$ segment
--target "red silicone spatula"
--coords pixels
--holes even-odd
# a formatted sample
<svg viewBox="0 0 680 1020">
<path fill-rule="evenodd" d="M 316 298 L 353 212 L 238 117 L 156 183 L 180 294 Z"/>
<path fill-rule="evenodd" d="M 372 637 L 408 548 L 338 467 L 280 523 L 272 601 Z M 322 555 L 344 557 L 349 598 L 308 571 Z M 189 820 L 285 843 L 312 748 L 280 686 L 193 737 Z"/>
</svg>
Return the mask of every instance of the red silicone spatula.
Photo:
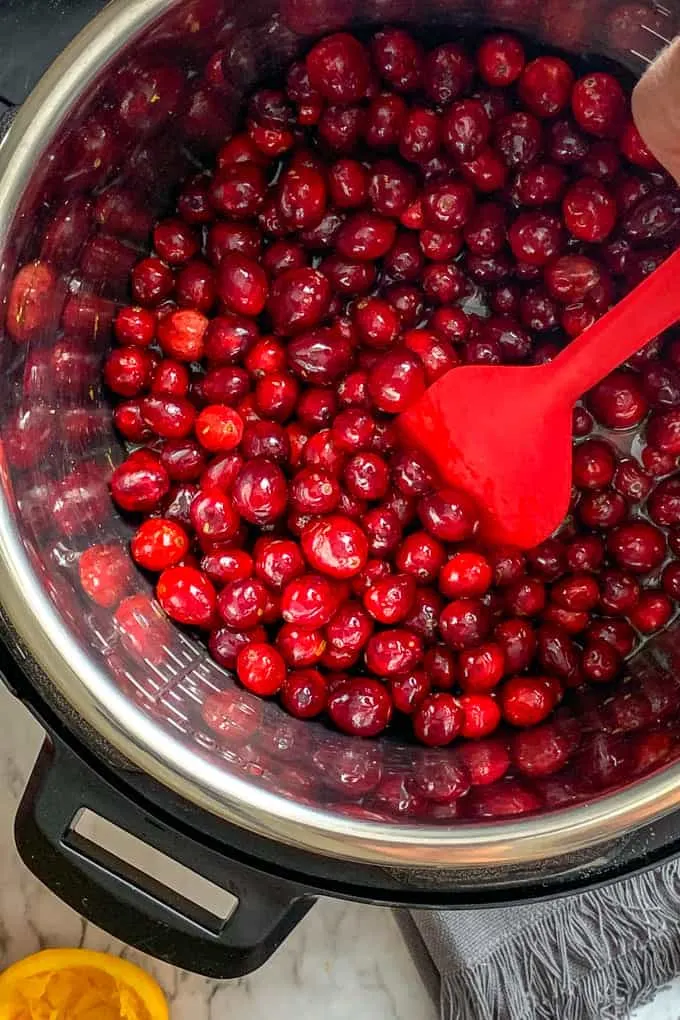
<svg viewBox="0 0 680 1020">
<path fill-rule="evenodd" d="M 579 397 L 658 334 L 680 318 L 680 251 L 674 253 L 619 303 L 568 346 L 550 363 L 538 366 L 465 366 L 453 369 L 436 381 L 416 404 L 400 416 L 400 425 L 408 442 L 428 453 L 446 483 L 463 489 L 476 498 L 482 511 L 482 532 L 485 539 L 529 548 L 548 537 L 562 521 L 569 506 L 571 482 L 572 406 Z"/>
</svg>

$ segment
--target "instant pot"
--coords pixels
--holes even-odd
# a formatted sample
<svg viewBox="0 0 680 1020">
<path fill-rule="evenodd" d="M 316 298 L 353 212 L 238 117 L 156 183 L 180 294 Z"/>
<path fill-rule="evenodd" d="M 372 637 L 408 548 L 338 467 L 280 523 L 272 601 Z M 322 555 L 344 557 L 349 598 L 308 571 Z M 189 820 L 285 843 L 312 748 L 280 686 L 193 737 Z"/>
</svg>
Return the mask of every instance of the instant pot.
<svg viewBox="0 0 680 1020">
<path fill-rule="evenodd" d="M 66 902 L 109 932 L 180 967 L 217 977 L 239 976 L 262 964 L 321 894 L 403 906 L 456 908 L 554 896 L 615 879 L 680 854 L 680 748 L 674 729 L 680 698 L 680 628 L 671 626 L 628 662 L 628 677 L 606 705 L 583 706 L 584 748 L 597 779 L 573 793 L 573 775 L 556 775 L 534 787 L 543 810 L 498 821 L 452 817 L 438 824 L 410 818 L 394 801 L 391 810 L 368 810 L 364 799 L 382 780 L 408 777 L 416 754 L 445 759 L 452 749 L 426 750 L 391 739 L 364 742 L 290 717 L 268 702 L 258 731 L 246 739 L 239 719 L 263 708 L 185 632 L 164 627 L 153 660 L 141 656 L 138 644 L 114 625 L 112 612 L 87 601 L 77 585 L 77 555 L 94 542 L 127 539 L 130 530 L 110 502 L 106 480 L 123 455 L 99 377 L 116 305 L 124 300 L 129 257 L 136 258 L 153 217 L 167 212 L 177 182 L 206 165 L 235 122 L 242 95 L 283 68 L 315 38 L 338 27 L 401 24 L 445 38 L 491 26 L 508 27 L 589 61 L 612 61 L 632 81 L 674 35 L 680 22 L 680 4 L 624 3 L 613 0 L 428 0 L 299 0 L 115 0 L 97 14 L 95 3 L 5 3 L 0 32 L 5 48 L 0 93 L 12 124 L 0 148 L 0 293 L 5 317 L 10 284 L 21 266 L 37 260 L 54 276 L 47 327 L 19 343 L 3 330 L 0 348 L 0 591 L 4 681 L 46 728 L 46 740 L 16 818 L 16 841 L 25 863 Z M 82 837 L 74 826 L 87 808 L 236 895 L 239 904 L 227 920 L 191 903 Z M 168 66 L 182 71 L 175 102 L 158 107 L 135 137 L 116 128 L 120 85 L 140 68 Z M 631 766 L 630 745 L 642 735 L 634 713 L 624 710 L 643 697 L 671 737 L 664 762 L 642 777 Z M 203 722 L 200 708 L 208 692 L 231 690 L 232 724 L 219 738 Z M 138 627 L 161 627 L 140 574 Z M 220 92 L 203 77 L 217 50 L 229 85 Z"/>
</svg>

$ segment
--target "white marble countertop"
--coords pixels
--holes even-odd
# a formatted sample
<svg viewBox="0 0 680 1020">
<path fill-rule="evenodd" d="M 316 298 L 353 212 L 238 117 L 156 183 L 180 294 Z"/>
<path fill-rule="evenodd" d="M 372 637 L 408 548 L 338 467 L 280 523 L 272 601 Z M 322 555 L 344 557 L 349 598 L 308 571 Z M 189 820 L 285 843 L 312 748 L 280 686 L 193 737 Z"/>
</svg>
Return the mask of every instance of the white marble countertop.
<svg viewBox="0 0 680 1020">
<path fill-rule="evenodd" d="M 383 909 L 328 900 L 319 901 L 268 963 L 248 978 L 219 983 L 173 969 L 127 947 L 85 921 L 41 885 L 22 864 L 15 849 L 12 837 L 15 810 L 41 742 L 41 731 L 28 714 L 0 685 L 0 717 L 3 721 L 0 760 L 0 968 L 44 947 L 81 946 L 123 954 L 151 971 L 164 988 L 171 1003 L 172 1020 L 272 1020 L 317 1020 L 321 1015 L 330 1020 L 437 1020 L 438 1012 L 404 944 L 391 911 Z M 654 1002 L 636 1013 L 635 1020 L 680 1020 L 680 979 L 661 991 Z"/>
</svg>

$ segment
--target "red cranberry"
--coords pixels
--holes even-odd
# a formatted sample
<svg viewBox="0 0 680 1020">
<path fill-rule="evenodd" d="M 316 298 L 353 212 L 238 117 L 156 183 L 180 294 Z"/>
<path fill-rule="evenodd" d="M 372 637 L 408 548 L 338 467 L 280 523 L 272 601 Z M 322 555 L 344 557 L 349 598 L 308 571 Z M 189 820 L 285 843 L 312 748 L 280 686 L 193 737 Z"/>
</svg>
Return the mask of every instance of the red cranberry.
<svg viewBox="0 0 680 1020">
<path fill-rule="evenodd" d="M 464 48 L 452 42 L 435 48 L 426 55 L 423 71 L 424 86 L 426 94 L 436 105 L 443 106 L 450 103 L 460 95 L 470 86 L 473 75 L 473 65 Z"/>
<path fill-rule="evenodd" d="M 480 74 L 487 84 L 494 87 L 507 87 L 519 78 L 525 65 L 525 52 L 521 41 L 515 36 L 503 33 L 487 36 L 482 42 L 477 52 L 477 66 Z"/>
<path fill-rule="evenodd" d="M 425 672 L 420 670 L 391 678 L 390 683 L 390 692 L 395 709 L 407 715 L 411 715 L 430 692 L 430 683 Z"/>
<path fill-rule="evenodd" d="M 231 496 L 236 510 L 248 522 L 261 525 L 270 523 L 285 513 L 287 498 L 287 483 L 281 470 L 273 463 L 261 458 L 257 458 L 246 463 L 239 472 L 233 485 Z"/>
<path fill-rule="evenodd" d="M 484 694 L 465 694 L 460 697 L 459 702 L 465 712 L 465 719 L 461 731 L 461 736 L 474 740 L 488 736 L 496 730 L 501 720 L 501 712 L 496 700 L 491 696 Z"/>
<path fill-rule="evenodd" d="M 356 678 L 343 683 L 329 695 L 327 709 L 332 722 L 343 732 L 356 736 L 374 736 L 383 731 L 389 724 L 392 713 L 392 701 L 386 688 L 378 681 L 368 678 Z"/>
<path fill-rule="evenodd" d="M 613 681 L 621 667 L 621 661 L 617 651 L 610 642 L 601 641 L 593 641 L 586 646 L 581 657 L 581 669 L 586 680 L 595 683 L 607 683 Z"/>
<path fill-rule="evenodd" d="M 212 582 L 218 585 L 225 585 L 232 581 L 242 580 L 251 576 L 253 568 L 252 557 L 243 550 L 228 545 L 213 547 L 200 559 L 200 570 L 207 575 Z"/>
<path fill-rule="evenodd" d="M 671 562 L 664 567 L 661 578 L 663 590 L 671 597 L 676 600 L 680 600 L 680 565 L 676 562 Z"/>
<path fill-rule="evenodd" d="M 616 463 L 614 453 L 610 445 L 604 441 L 595 438 L 586 440 L 574 449 L 572 469 L 574 484 L 581 489 L 601 489 L 610 484 L 614 476 Z"/>
<path fill-rule="evenodd" d="M 390 677 L 412 671 L 421 662 L 423 655 L 423 643 L 419 636 L 408 630 L 400 628 L 393 628 L 384 630 L 371 636 L 366 646 L 365 653 L 366 665 L 370 672 L 381 677 Z"/>
<path fill-rule="evenodd" d="M 438 747 L 448 745 L 460 733 L 465 719 L 465 714 L 463 709 L 455 698 L 448 693 L 438 692 L 427 696 L 420 704 L 413 715 L 413 722 L 414 734 L 420 742 L 432 747 Z"/>
<path fill-rule="evenodd" d="M 577 512 L 580 519 L 588 528 L 600 528 L 607 529 L 615 526 L 625 519 L 628 513 L 628 504 L 621 494 L 610 489 L 607 489 L 584 493 L 577 506 Z"/>
<path fill-rule="evenodd" d="M 566 565 L 572 570 L 597 572 L 604 559 L 604 546 L 602 540 L 596 535 L 585 535 L 574 539 L 566 546 Z"/>
<path fill-rule="evenodd" d="M 494 642 L 485 642 L 476 647 L 462 651 L 459 658 L 460 675 L 459 680 L 461 688 L 468 694 L 477 694 L 489 692 L 497 686 L 506 671 L 506 663 L 504 651 L 501 645 Z"/>
<path fill-rule="evenodd" d="M 398 29 L 386 29 L 375 34 L 372 43 L 372 54 L 373 60 L 380 74 L 395 91 L 407 93 L 416 91 L 422 85 L 424 54 L 419 44 L 405 31 Z"/>
<path fill-rule="evenodd" d="M 129 456 L 114 472 L 111 479 L 111 493 L 114 500 L 121 509 L 131 512 L 149 512 L 155 510 L 169 489 L 169 477 L 158 457 L 146 450 L 139 450 Z"/>
<path fill-rule="evenodd" d="M 281 688 L 280 697 L 283 707 L 296 718 L 305 719 L 316 717 L 325 710 L 327 699 L 327 686 L 325 680 L 317 670 L 311 669 L 301 669 L 288 674 Z"/>
<path fill-rule="evenodd" d="M 636 607 L 640 594 L 640 586 L 634 577 L 619 570 L 607 569 L 601 573 L 599 578 L 600 590 L 600 604 L 608 615 L 626 615 Z"/>
<path fill-rule="evenodd" d="M 511 582 L 505 590 L 505 600 L 509 612 L 517 616 L 536 616 L 544 609 L 546 599 L 545 586 L 538 578 L 527 577 Z"/>
<path fill-rule="evenodd" d="M 472 537 L 479 527 L 479 515 L 475 503 L 461 490 L 446 488 L 423 496 L 418 503 L 418 514 L 423 525 L 434 537 L 446 542 L 459 542 Z"/>
<path fill-rule="evenodd" d="M 500 693 L 501 708 L 505 719 L 512 725 L 523 728 L 537 725 L 547 717 L 556 705 L 557 699 L 553 685 L 548 678 L 537 676 L 520 676 L 509 679 L 503 686 Z"/>
<path fill-rule="evenodd" d="M 310 522 L 302 531 L 301 542 L 303 551 L 312 568 L 336 578 L 341 579 L 352 577 L 359 573 L 364 566 L 368 556 L 368 542 L 362 530 L 349 518 L 338 516 L 332 516 Z"/>
<path fill-rule="evenodd" d="M 550 213 L 538 212 L 526 212 L 520 214 L 509 230 L 509 243 L 516 258 L 536 266 L 543 266 L 559 254 L 563 244 L 563 233 L 561 224 L 558 218 Z"/>
<path fill-rule="evenodd" d="M 253 642 L 242 648 L 238 653 L 236 663 L 236 671 L 240 682 L 248 689 L 261 696 L 270 696 L 275 694 L 280 690 L 286 679 L 286 666 L 281 656 L 272 646 L 262 642 Z"/>
<path fill-rule="evenodd" d="M 413 107 L 407 115 L 402 127 L 399 145 L 399 151 L 403 158 L 412 162 L 422 163 L 435 156 L 440 148 L 441 124 L 437 114 L 431 109 L 420 107 Z"/>
<path fill-rule="evenodd" d="M 601 137 L 616 137 L 623 127 L 627 105 L 622 87 L 612 75 L 604 72 L 592 72 L 576 82 L 572 94 L 572 109 L 577 122 L 588 133 Z"/>
<path fill-rule="evenodd" d="M 458 160 L 469 161 L 477 157 L 488 141 L 491 131 L 491 123 L 481 102 L 477 99 L 464 99 L 454 103 L 448 107 L 443 117 L 441 126 L 442 138 L 445 149 Z M 452 226 L 458 225 L 452 222 Z"/>
<path fill-rule="evenodd" d="M 631 623 L 643 634 L 650 634 L 665 627 L 673 615 L 673 606 L 670 598 L 666 595 L 649 591 L 643 591 L 637 605 L 630 614 Z"/>
<path fill-rule="evenodd" d="M 267 279 L 263 269 L 255 261 L 237 253 L 229 252 L 223 257 L 219 267 L 218 284 L 218 295 L 231 312 L 250 317 L 254 317 L 260 314 L 265 306 L 269 289 Z"/>
<path fill-rule="evenodd" d="M 196 568 L 184 566 L 171 566 L 163 571 L 157 583 L 156 594 L 160 605 L 170 618 L 181 624 L 205 628 L 211 625 L 215 617 L 216 601 L 215 589 L 209 580 Z"/>
<path fill-rule="evenodd" d="M 499 645 L 503 648 L 505 659 L 505 667 L 508 672 L 521 672 L 530 664 L 536 651 L 537 641 L 535 633 L 530 623 L 526 619 L 510 618 L 497 623 L 494 632 L 494 636 Z"/>
<path fill-rule="evenodd" d="M 619 369 L 612 373 L 594 387 L 588 395 L 588 405 L 597 421 L 609 428 L 629 428 L 638 424 L 646 415 L 648 406 L 640 385 L 638 375 L 624 369 Z"/>
<path fill-rule="evenodd" d="M 611 531 L 608 538 L 608 548 L 615 561 L 622 569 L 637 573 L 647 573 L 662 563 L 666 555 L 666 544 L 664 536 L 657 528 L 643 521 L 637 521 L 621 525 Z"/>
<path fill-rule="evenodd" d="M 552 117 L 559 113 L 569 104 L 574 78 L 573 72 L 567 63 L 559 57 L 541 56 L 530 62 L 524 69 L 518 85 L 518 94 L 523 104 L 530 112 L 539 117 Z"/>
<path fill-rule="evenodd" d="M 488 609 L 479 599 L 471 598 L 460 598 L 454 600 L 447 605 L 440 617 L 440 628 L 443 639 L 452 649 L 461 650 L 477 646 L 488 634 L 491 627 L 491 615 Z"/>
<path fill-rule="evenodd" d="M 570 187 L 564 197 L 562 207 L 565 225 L 571 234 L 579 240 L 595 243 L 603 242 L 614 228 L 617 213 L 615 201 L 602 183 L 593 178 L 584 177 Z"/>
<path fill-rule="evenodd" d="M 185 556 L 189 549 L 189 539 L 184 529 L 175 522 L 158 518 L 144 521 L 137 530 L 131 541 L 131 554 L 136 563 L 145 569 L 155 572 L 160 572 L 166 568 L 178 564 Z"/>
<path fill-rule="evenodd" d="M 496 148 L 500 153 L 506 165 L 511 168 L 527 167 L 536 161 L 541 152 L 543 141 L 540 121 L 529 113 L 519 112 L 514 112 L 501 117 L 495 125 L 494 138 Z"/>
<path fill-rule="evenodd" d="M 287 622 L 310 628 L 320 627 L 330 622 L 338 608 L 339 592 L 327 578 L 317 574 L 306 574 L 294 578 L 286 584 L 282 592 L 281 615 Z"/>
</svg>

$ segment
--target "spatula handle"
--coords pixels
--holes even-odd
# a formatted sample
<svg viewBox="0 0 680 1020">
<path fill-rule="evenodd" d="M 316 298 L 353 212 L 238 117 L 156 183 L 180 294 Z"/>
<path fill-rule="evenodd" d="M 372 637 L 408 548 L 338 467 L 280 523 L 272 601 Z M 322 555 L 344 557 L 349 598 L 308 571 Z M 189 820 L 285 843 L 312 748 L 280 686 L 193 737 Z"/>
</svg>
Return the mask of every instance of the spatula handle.
<svg viewBox="0 0 680 1020">
<path fill-rule="evenodd" d="M 652 273 L 595 323 L 569 344 L 552 363 L 554 374 L 551 384 L 572 403 L 585 392 L 643 347 L 657 335 L 680 319 L 680 248 L 672 254 Z"/>
</svg>

